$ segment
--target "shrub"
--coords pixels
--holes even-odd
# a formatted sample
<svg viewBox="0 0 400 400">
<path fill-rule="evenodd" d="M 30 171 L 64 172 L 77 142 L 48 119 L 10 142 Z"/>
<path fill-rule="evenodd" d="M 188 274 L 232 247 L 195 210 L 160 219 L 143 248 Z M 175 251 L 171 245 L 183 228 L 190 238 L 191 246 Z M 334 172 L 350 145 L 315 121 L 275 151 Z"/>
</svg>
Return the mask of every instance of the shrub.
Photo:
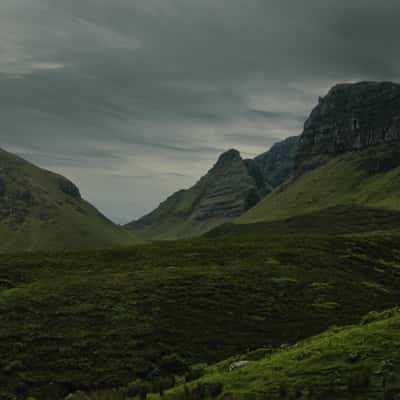
<svg viewBox="0 0 400 400">
<path fill-rule="evenodd" d="M 208 383 L 204 384 L 206 393 L 208 395 L 212 398 L 219 396 L 222 393 L 223 389 L 223 384 L 219 382 L 215 382 L 213 383 Z"/>
<path fill-rule="evenodd" d="M 90 400 L 88 396 L 84 393 L 84 392 L 78 391 L 77 392 L 69 394 L 65 399 L 66 400 Z"/>
<path fill-rule="evenodd" d="M 185 377 L 185 381 L 188 382 L 190 382 L 198 379 L 205 375 L 205 369 L 201 367 L 193 367 L 195 368 L 190 368 L 190 370 L 186 373 Z"/>
<path fill-rule="evenodd" d="M 370 383 L 371 371 L 367 368 L 363 368 L 359 370 L 354 372 L 353 371 L 349 384 L 349 389 L 352 393 L 356 393 L 364 390 L 367 389 Z"/>
<path fill-rule="evenodd" d="M 248 353 L 245 358 L 250 361 L 258 361 L 271 355 L 273 351 L 273 349 L 271 348 L 261 348 L 257 349 Z"/>
<path fill-rule="evenodd" d="M 156 393 L 157 392 L 162 396 L 165 390 L 167 390 L 175 386 L 175 377 L 173 376 L 163 376 L 165 377 L 160 377 L 152 382 L 152 392 Z"/>
<path fill-rule="evenodd" d="M 165 372 L 168 374 L 174 374 L 181 375 L 185 373 L 188 369 L 188 366 L 185 360 L 178 355 L 174 353 L 163 357 L 160 362 L 160 368 Z"/>
<path fill-rule="evenodd" d="M 17 400 L 16 396 L 10 393 L 8 393 L 0 392 L 0 400 Z"/>
<path fill-rule="evenodd" d="M 223 389 L 223 384 L 218 382 L 213 382 L 211 383 L 199 383 L 192 389 L 190 393 L 185 393 L 188 397 L 185 398 L 192 400 L 203 400 L 207 398 L 211 398 L 212 399 L 218 397 L 222 393 Z"/>
<path fill-rule="evenodd" d="M 142 383 L 140 380 L 136 380 L 129 383 L 126 388 L 126 394 L 130 397 L 135 397 L 139 395 L 140 390 Z"/>
</svg>

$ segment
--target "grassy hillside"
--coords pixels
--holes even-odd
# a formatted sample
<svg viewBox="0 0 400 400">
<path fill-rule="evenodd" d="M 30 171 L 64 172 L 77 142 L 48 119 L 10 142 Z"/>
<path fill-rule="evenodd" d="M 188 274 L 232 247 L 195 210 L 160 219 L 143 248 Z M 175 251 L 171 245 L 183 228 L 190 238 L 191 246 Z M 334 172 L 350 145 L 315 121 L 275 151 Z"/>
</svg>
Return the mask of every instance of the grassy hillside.
<svg viewBox="0 0 400 400">
<path fill-rule="evenodd" d="M 353 206 L 400 211 L 400 149 L 398 145 L 387 146 L 374 147 L 362 151 L 345 153 L 330 160 L 318 167 L 301 175 L 265 199 L 238 219 L 237 223 L 252 223 L 256 222 L 280 220 L 338 206 Z"/>
<path fill-rule="evenodd" d="M 219 240 L 206 239 L 191 241 L 141 245 L 130 249 L 84 253 L 6 255 L 0 256 L 0 380 L 3 384 L 0 393 L 15 394 L 20 400 L 32 394 L 39 399 L 58 399 L 78 389 L 118 388 L 137 378 L 148 379 L 163 370 L 171 356 L 190 364 L 201 362 L 214 362 L 249 349 L 278 346 L 283 343 L 292 343 L 322 331 L 333 324 L 347 324 L 353 322 L 369 311 L 389 308 L 400 303 L 400 233 L 388 232 L 350 236 L 330 235 L 281 235 L 265 234 L 247 239 L 243 237 Z"/>
<path fill-rule="evenodd" d="M 378 209 L 356 206 L 339 206 L 320 210 L 301 215 L 286 218 L 281 220 L 251 223 L 252 224 L 243 224 L 231 223 L 222 225 L 208 232 L 205 236 L 210 239 L 223 239 L 244 238 L 248 239 L 260 237 L 260 235 L 329 235 L 339 235 L 362 234 L 374 232 L 395 231 L 400 229 L 400 212 L 384 209 Z"/>
<path fill-rule="evenodd" d="M 199 200 L 204 194 L 205 190 L 205 186 L 199 184 L 188 190 L 182 190 L 175 193 L 168 198 L 156 209 L 149 215 L 139 220 L 125 226 L 129 231 L 146 240 L 170 240 L 185 237 L 198 236 L 218 225 L 227 221 L 227 218 L 222 217 L 210 219 L 206 219 L 202 221 L 197 220 L 190 217 Z"/>
<path fill-rule="evenodd" d="M 277 350 L 262 349 L 229 359 L 212 366 L 201 369 L 197 366 L 197 371 L 201 371 L 201 379 L 178 385 L 173 389 L 166 392 L 162 398 L 169 400 L 214 398 L 238 400 L 257 399 L 305 399 L 319 400 L 364 399 L 375 400 L 400 398 L 400 309 L 393 309 L 382 314 L 372 313 L 365 317 L 361 324 L 342 328 L 332 328 L 321 335 L 298 343 L 294 346 Z M 246 365 L 231 369 L 234 364 L 246 361 Z M 158 395 L 151 395 L 149 399 L 159 399 Z"/>
<path fill-rule="evenodd" d="M 147 240 L 174 240 L 198 236 L 220 224 L 230 221 L 239 216 L 260 200 L 260 190 L 264 190 L 264 183 L 261 171 L 257 164 L 251 160 L 243 160 L 237 150 L 231 149 L 221 155 L 216 163 L 195 185 L 188 189 L 176 192 L 165 201 L 151 213 L 126 225 L 127 229 L 138 236 Z"/>
<path fill-rule="evenodd" d="M 102 215 L 92 206 L 81 198 L 78 188 L 64 177 L 39 168 L 12 154 L 0 150 L 0 252 L 31 251 L 45 250 L 82 249 L 122 246 L 126 246 L 135 242 L 134 236 L 122 228 L 114 224 Z"/>
</svg>

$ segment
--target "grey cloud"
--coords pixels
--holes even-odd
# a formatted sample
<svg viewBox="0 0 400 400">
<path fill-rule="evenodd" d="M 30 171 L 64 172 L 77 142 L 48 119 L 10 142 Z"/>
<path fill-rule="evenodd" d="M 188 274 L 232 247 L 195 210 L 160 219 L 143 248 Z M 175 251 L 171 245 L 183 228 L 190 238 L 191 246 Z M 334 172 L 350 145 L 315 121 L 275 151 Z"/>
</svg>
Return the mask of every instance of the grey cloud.
<svg viewBox="0 0 400 400">
<path fill-rule="evenodd" d="M 38 0 L 1 0 L 0 5 L 0 94 L 1 146 L 16 150 L 38 164 L 72 176 L 83 189 L 89 199 L 117 221 L 147 212 L 172 191 L 188 184 L 206 171 L 224 149 L 235 147 L 250 156 L 264 151 L 277 139 L 300 133 L 305 117 L 317 100 L 334 82 L 370 79 L 395 80 L 400 76 L 400 49 L 397 38 L 400 3 L 396 0 L 309 1 L 277 0 Z M 128 185 L 113 175 L 143 177 Z M 120 199 L 111 198 L 109 192 L 117 195 L 121 191 Z M 189 171 L 190 178 L 182 177 Z"/>
</svg>

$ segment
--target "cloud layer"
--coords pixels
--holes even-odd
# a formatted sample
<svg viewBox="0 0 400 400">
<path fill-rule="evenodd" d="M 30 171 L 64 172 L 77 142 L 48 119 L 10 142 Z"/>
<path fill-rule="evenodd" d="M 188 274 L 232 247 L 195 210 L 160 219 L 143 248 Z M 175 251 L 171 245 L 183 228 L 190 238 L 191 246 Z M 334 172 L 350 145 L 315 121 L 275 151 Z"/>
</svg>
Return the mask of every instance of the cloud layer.
<svg viewBox="0 0 400 400">
<path fill-rule="evenodd" d="M 190 185 L 209 168 L 221 151 L 234 146 L 248 156 L 263 152 L 277 139 L 300 133 L 305 118 L 318 97 L 336 82 L 362 80 L 397 80 L 400 72 L 400 48 L 397 43 L 400 3 L 396 0 L 309 1 L 269 0 L 1 0 L 0 8 L 0 89 L 1 147 L 17 152 L 40 165 L 65 174 L 77 182 L 85 196 L 115 221 L 123 222 L 149 211 L 174 190 Z"/>
</svg>

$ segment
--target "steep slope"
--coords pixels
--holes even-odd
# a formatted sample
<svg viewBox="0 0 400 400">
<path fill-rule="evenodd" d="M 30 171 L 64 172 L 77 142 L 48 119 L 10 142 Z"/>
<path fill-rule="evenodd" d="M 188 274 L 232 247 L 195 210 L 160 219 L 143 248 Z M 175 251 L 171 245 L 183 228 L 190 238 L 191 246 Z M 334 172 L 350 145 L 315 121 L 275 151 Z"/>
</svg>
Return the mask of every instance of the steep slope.
<svg viewBox="0 0 400 400">
<path fill-rule="evenodd" d="M 177 192 L 170 197 L 154 211 L 148 215 L 127 225 L 126 228 L 143 238 L 150 239 L 174 239 L 199 235 L 222 223 L 232 220 L 257 203 L 260 199 L 260 191 L 264 186 L 262 175 L 257 165 L 254 161 L 242 159 L 239 152 L 235 150 L 230 150 L 221 155 L 214 167 L 190 189 Z"/>
<path fill-rule="evenodd" d="M 376 147 L 353 152 L 348 152 L 332 158 L 317 168 L 307 171 L 291 181 L 286 186 L 272 194 L 239 218 L 236 222 L 243 223 L 251 223 L 265 221 L 273 221 L 301 215 L 339 206 L 354 207 L 368 207 L 377 209 L 400 210 L 400 145 L 392 146 L 382 145 Z"/>
<path fill-rule="evenodd" d="M 219 160 L 209 172 L 198 183 L 188 190 L 182 190 L 173 194 L 155 210 L 148 215 L 127 225 L 128 229 L 143 238 L 151 240 L 159 240 L 183 238 L 198 236 L 221 224 L 228 222 L 241 215 L 293 175 L 298 143 L 298 137 L 291 137 L 281 142 L 277 143 L 268 151 L 255 158 L 243 160 L 237 150 L 231 150 L 221 155 Z"/>
<path fill-rule="evenodd" d="M 324 98 L 320 98 L 319 103 L 305 123 L 304 130 L 300 138 L 297 160 L 297 168 L 306 168 L 312 166 L 317 160 L 326 155 L 361 149 L 384 143 L 400 141 L 400 85 L 389 82 L 362 82 L 354 84 L 341 84 L 334 86 Z"/>
<path fill-rule="evenodd" d="M 369 313 L 360 324 L 341 328 L 333 328 L 320 335 L 299 343 L 293 346 L 274 351 L 266 348 L 231 358 L 210 367 L 195 367 L 192 374 L 202 375 L 200 379 L 180 385 L 166 392 L 161 398 L 168 400 L 210 398 L 219 398 L 236 400 L 259 399 L 268 399 L 272 400 L 287 399 L 339 400 L 346 399 L 373 400 L 398 399 L 400 395 L 400 340 L 400 309 L 396 308 L 382 313 Z M 154 395 L 153 399 L 160 399 Z"/>
<path fill-rule="evenodd" d="M 50 250 L 54 251 L 66 249 L 91 248 L 96 248 L 126 245 L 133 243 L 133 235 L 109 221 L 87 202 L 82 199 L 78 188 L 64 177 L 36 167 L 20 158 L 1 149 L 0 151 L 0 252 Z"/>
<path fill-rule="evenodd" d="M 261 169 L 266 186 L 264 195 L 268 194 L 275 188 L 279 186 L 295 173 L 295 163 L 298 147 L 299 137 L 295 135 L 273 145 L 270 150 L 256 157 L 254 160 L 259 167 Z"/>
<path fill-rule="evenodd" d="M 338 206 L 357 206 L 395 210 L 399 210 L 400 178 L 400 86 L 392 83 L 384 83 L 363 82 L 356 84 L 336 85 L 319 103 L 306 122 L 304 130 L 300 138 L 296 158 L 295 176 L 282 187 L 239 218 L 238 223 L 247 223 L 277 220 Z"/>
</svg>

